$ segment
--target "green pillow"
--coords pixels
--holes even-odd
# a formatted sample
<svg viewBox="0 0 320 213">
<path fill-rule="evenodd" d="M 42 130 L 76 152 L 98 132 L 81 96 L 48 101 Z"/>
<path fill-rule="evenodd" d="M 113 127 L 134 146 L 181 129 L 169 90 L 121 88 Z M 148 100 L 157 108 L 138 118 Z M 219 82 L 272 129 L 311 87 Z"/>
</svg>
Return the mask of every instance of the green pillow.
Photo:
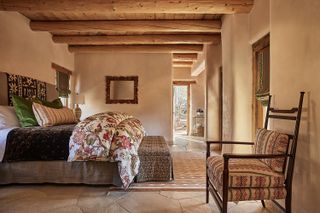
<svg viewBox="0 0 320 213">
<path fill-rule="evenodd" d="M 50 101 L 41 100 L 41 103 L 45 106 L 58 109 L 63 108 L 63 105 L 60 98 L 58 98 L 54 100 L 50 102 Z"/>
<path fill-rule="evenodd" d="M 21 126 L 24 127 L 38 126 L 38 123 L 33 112 L 32 105 L 32 101 L 30 101 L 24 98 L 14 95 L 12 97 L 13 105 L 15 109 L 17 116 Z"/>
</svg>

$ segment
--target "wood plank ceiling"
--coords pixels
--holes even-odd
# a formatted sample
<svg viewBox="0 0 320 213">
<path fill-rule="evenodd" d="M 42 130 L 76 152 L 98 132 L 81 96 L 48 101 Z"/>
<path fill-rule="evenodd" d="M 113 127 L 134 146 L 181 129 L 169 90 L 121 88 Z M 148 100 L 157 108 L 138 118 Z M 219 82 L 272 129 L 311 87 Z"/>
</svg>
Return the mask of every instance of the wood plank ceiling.
<svg viewBox="0 0 320 213">
<path fill-rule="evenodd" d="M 0 11 L 14 11 L 19 12 L 31 20 L 30 25 L 31 29 L 35 31 L 46 31 L 52 33 L 52 38 L 55 43 L 64 43 L 69 45 L 69 51 L 74 52 L 103 52 L 108 51 L 158 53 L 168 52 L 173 53 L 173 67 L 191 67 L 193 63 L 197 58 L 197 53 L 202 52 L 204 44 L 220 44 L 221 18 L 223 14 L 246 13 L 250 12 L 255 0 L 118 0 L 76 0 L 0 0 Z"/>
</svg>

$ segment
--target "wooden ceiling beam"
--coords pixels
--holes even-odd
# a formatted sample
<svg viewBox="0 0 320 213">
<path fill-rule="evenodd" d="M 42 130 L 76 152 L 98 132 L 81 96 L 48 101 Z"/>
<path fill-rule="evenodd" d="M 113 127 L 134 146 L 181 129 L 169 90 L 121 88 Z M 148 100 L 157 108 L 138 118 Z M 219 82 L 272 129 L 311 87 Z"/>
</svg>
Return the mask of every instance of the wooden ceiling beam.
<svg viewBox="0 0 320 213">
<path fill-rule="evenodd" d="M 196 84 L 196 81 L 194 80 L 188 80 L 176 81 L 177 80 L 173 81 L 173 85 L 185 85 Z"/>
<path fill-rule="evenodd" d="M 173 62 L 193 62 L 197 60 L 194 59 L 172 59 Z"/>
<path fill-rule="evenodd" d="M 124 33 L 140 33 L 138 34 L 147 33 L 181 33 L 185 32 L 190 33 L 215 33 L 220 32 L 221 26 L 221 20 L 146 20 L 132 21 L 124 20 L 116 21 L 111 21 L 31 21 L 30 24 L 31 29 L 35 31 L 48 31 L 53 33 L 78 33 L 83 32 L 90 33 L 94 32 L 107 33 L 113 33 L 117 32 Z"/>
<path fill-rule="evenodd" d="M 172 57 L 174 61 L 189 61 L 187 60 L 192 61 L 197 60 L 198 56 L 198 54 L 196 53 L 174 53 Z"/>
<path fill-rule="evenodd" d="M 162 34 L 164 35 L 136 35 L 102 36 L 64 36 L 54 35 L 52 38 L 55 43 L 66 43 L 72 45 L 119 45 L 142 44 L 219 44 L 221 40 L 220 34 L 208 35 L 168 35 Z"/>
<path fill-rule="evenodd" d="M 195 53 L 202 52 L 203 50 L 203 45 L 195 44 L 175 44 L 177 45 L 170 44 L 172 45 L 169 44 L 165 45 L 69 45 L 69 51 L 72 52 L 117 52 L 138 53 Z"/>
<path fill-rule="evenodd" d="M 173 61 L 172 65 L 175 66 L 177 65 L 178 67 L 179 65 L 192 66 L 193 65 L 193 61 L 175 61 L 177 62 Z"/>
<path fill-rule="evenodd" d="M 174 13 L 195 14 L 223 14 L 246 13 L 250 12 L 255 0 L 186 0 L 127 0 L 115 1 L 107 0 L 103 1 L 99 0 L 61 0 L 57 1 L 51 0 L 52 1 L 44 0 L 0 0 L 0 10 L 8 11 L 27 12 L 80 12 L 84 13 L 87 12 L 120 13 Z"/>
</svg>

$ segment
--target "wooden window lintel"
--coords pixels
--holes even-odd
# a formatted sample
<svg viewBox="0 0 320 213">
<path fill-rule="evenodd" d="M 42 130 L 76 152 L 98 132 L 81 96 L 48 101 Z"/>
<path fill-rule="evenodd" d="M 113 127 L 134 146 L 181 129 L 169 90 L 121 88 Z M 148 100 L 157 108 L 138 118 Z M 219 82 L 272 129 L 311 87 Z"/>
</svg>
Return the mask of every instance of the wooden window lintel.
<svg viewBox="0 0 320 213">
<path fill-rule="evenodd" d="M 72 71 L 66 68 L 54 63 L 51 63 L 51 67 L 56 71 L 65 73 L 69 75 L 72 75 Z"/>
</svg>

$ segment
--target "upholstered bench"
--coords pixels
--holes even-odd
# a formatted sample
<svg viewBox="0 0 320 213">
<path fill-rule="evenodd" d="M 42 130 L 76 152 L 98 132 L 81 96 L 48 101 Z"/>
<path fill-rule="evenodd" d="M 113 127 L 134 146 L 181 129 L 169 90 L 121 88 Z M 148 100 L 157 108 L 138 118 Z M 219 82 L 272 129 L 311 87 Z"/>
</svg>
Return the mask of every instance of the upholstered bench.
<svg viewBox="0 0 320 213">
<path fill-rule="evenodd" d="M 136 178 L 136 182 L 155 181 L 168 181 L 173 180 L 173 172 L 172 159 L 170 151 L 168 145 L 165 140 L 163 136 L 145 136 L 142 141 L 138 150 L 138 153 L 140 161 L 140 165 L 139 172 Z"/>
</svg>

